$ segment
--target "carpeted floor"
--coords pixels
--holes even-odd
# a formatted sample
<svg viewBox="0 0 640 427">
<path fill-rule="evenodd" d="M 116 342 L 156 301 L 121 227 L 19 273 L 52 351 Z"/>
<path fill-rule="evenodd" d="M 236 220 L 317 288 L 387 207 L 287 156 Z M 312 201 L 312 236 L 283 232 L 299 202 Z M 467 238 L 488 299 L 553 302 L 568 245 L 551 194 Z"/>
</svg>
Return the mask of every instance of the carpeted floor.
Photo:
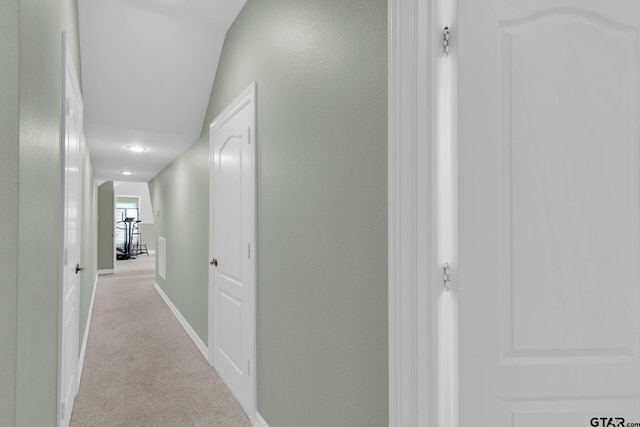
<svg viewBox="0 0 640 427">
<path fill-rule="evenodd" d="M 251 425 L 246 415 L 217 374 L 208 364 L 154 288 L 154 257 L 142 255 L 135 260 L 118 261 L 116 275 L 99 276 L 81 383 L 70 422 L 72 427 L 128 426 L 173 426 L 217 426 L 230 427 Z"/>
</svg>

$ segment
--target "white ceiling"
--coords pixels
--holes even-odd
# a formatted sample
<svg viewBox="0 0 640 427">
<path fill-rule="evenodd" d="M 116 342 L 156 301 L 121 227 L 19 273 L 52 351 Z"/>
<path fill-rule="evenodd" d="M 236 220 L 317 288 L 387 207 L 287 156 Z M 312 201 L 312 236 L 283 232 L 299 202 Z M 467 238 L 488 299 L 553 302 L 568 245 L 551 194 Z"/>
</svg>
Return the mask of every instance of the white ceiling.
<svg viewBox="0 0 640 427">
<path fill-rule="evenodd" d="M 78 0 L 84 113 L 84 128 L 98 180 L 147 182 L 190 146 L 200 136 L 225 34 L 247 0 Z M 144 145 L 148 150 L 142 153 L 133 153 L 125 148 L 131 145 Z M 124 169 L 134 173 L 128 177 L 121 174 Z"/>
</svg>

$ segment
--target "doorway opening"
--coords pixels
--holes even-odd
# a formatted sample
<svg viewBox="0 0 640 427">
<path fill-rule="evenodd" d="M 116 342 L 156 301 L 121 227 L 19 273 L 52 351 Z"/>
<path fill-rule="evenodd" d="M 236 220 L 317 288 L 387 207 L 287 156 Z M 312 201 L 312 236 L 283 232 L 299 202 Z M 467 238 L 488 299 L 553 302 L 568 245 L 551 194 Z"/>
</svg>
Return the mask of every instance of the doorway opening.
<svg viewBox="0 0 640 427">
<path fill-rule="evenodd" d="M 135 259 L 140 252 L 140 230 L 139 225 L 141 221 L 139 217 L 139 199 L 131 197 L 117 197 L 116 202 L 116 224 L 115 245 L 117 253 L 117 259 L 122 260 Z"/>
</svg>

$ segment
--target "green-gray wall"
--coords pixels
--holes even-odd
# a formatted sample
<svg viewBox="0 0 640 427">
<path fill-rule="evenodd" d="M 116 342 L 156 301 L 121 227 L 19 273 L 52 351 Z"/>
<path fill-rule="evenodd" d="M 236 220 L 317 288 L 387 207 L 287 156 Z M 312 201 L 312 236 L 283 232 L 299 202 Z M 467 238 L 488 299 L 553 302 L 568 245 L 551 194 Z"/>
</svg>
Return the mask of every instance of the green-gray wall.
<svg viewBox="0 0 640 427">
<path fill-rule="evenodd" d="M 257 355 L 258 411 L 271 426 L 384 426 L 388 424 L 387 175 L 387 13 L 385 0 L 249 0 L 227 34 L 201 138 L 180 158 L 150 182 L 153 207 L 161 212 L 156 220 L 157 234 L 167 238 L 167 281 L 157 278 L 159 284 L 206 343 L 207 311 L 208 124 L 252 81 L 257 81 L 258 205 L 258 340 Z"/>
<path fill-rule="evenodd" d="M 98 239 L 97 243 L 98 247 L 98 270 L 114 270 L 114 220 L 115 216 L 114 195 L 114 185 L 113 181 L 106 181 L 98 187 Z"/>
<path fill-rule="evenodd" d="M 76 0 L 45 2 L 37 0 L 0 0 L 0 131 L 2 135 L 0 146 L 0 268 L 2 272 L 0 287 L 0 412 L 3 426 L 56 426 L 57 410 L 59 227 L 60 164 L 59 139 L 60 90 L 62 62 L 61 33 L 67 31 L 74 62 L 79 71 L 80 64 L 77 7 Z M 83 186 L 89 191 L 94 184 L 92 167 L 83 141 L 83 166 L 87 169 Z M 86 269 L 95 271 L 95 250 L 90 247 L 83 261 Z M 86 313 L 88 304 L 83 300 L 80 308 Z M 87 210 L 85 220 L 96 212 Z M 87 230 L 86 240 L 91 240 L 91 231 Z M 92 228 L 83 222 L 83 230 Z M 87 286 L 83 277 L 82 290 Z"/>
<path fill-rule="evenodd" d="M 149 223 L 139 223 L 139 229 L 142 237 L 142 241 L 146 246 L 148 251 L 155 251 L 156 247 L 156 243 L 157 237 L 155 224 Z"/>
<path fill-rule="evenodd" d="M 156 235 L 166 239 L 166 280 L 156 273 L 156 282 L 187 320 L 203 342 L 207 342 L 208 246 L 208 145 L 199 143 L 193 145 L 180 157 L 159 175 L 148 183 L 153 210 L 156 214 L 154 218 Z"/>
<path fill-rule="evenodd" d="M 19 0 L 0 0 L 0 7 L 0 63 L 0 201 L 0 266 L 0 412 L 3 421 L 9 426 L 15 425 L 15 405 L 17 325 L 18 259 L 17 253 L 18 237 L 18 190 L 19 124 Z"/>
</svg>

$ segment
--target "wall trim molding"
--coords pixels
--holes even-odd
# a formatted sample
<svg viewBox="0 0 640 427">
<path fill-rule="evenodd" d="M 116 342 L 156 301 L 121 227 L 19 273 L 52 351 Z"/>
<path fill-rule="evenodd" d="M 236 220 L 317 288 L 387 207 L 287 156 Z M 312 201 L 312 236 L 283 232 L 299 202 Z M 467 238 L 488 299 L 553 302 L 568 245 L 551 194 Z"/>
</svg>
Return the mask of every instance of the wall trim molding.
<svg viewBox="0 0 640 427">
<path fill-rule="evenodd" d="M 114 269 L 102 269 L 97 271 L 97 275 L 104 275 L 113 274 L 115 273 Z"/>
<path fill-rule="evenodd" d="M 176 307 L 156 282 L 154 287 L 158 293 L 182 326 L 194 343 L 205 359 L 208 361 L 208 351 L 207 347 L 202 340 Z"/>
<path fill-rule="evenodd" d="M 269 427 L 268 423 L 267 423 L 261 415 L 256 411 L 253 426 L 256 427 Z"/>
<path fill-rule="evenodd" d="M 81 378 L 83 371 L 83 367 L 85 359 L 86 350 L 91 322 L 96 292 L 99 274 L 96 273 L 89 307 L 82 345 L 80 353 L 78 371 L 78 385 L 80 384 Z"/>
<path fill-rule="evenodd" d="M 438 39 L 436 14 L 437 0 L 388 0 L 389 86 L 388 198 L 389 239 L 389 427 L 439 426 L 437 303 L 440 289 L 437 280 L 438 269 L 435 214 L 437 210 L 435 195 L 437 124 L 436 60 L 435 55 Z"/>
</svg>

